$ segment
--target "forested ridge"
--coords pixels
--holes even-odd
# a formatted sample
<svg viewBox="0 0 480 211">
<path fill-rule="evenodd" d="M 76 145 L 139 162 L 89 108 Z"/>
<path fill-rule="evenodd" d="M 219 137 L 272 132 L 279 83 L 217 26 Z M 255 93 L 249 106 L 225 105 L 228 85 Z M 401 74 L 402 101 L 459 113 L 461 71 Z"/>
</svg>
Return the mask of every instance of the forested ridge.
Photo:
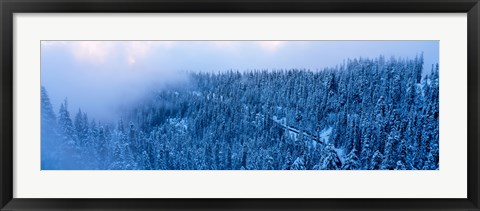
<svg viewBox="0 0 480 211">
<path fill-rule="evenodd" d="M 332 170 L 340 169 L 349 170 L 434 170 L 439 168 L 439 76 L 438 65 L 423 71 L 423 54 L 413 59 L 383 58 L 349 60 L 339 66 L 316 71 L 302 69 L 274 70 L 228 71 L 215 73 L 201 72 L 189 72 L 189 86 L 175 86 L 152 91 L 151 97 L 138 103 L 135 107 L 118 114 L 118 121 L 113 123 L 98 122 L 78 108 L 71 114 L 67 99 L 60 106 L 59 112 L 54 110 L 45 87 L 41 88 L 41 129 L 42 169 L 181 170 Z"/>
</svg>

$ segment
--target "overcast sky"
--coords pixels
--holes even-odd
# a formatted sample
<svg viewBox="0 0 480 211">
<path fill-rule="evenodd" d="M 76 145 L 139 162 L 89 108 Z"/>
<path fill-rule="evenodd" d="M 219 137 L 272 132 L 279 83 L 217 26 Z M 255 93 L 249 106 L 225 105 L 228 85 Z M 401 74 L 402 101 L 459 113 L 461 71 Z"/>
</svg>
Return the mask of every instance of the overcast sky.
<svg viewBox="0 0 480 211">
<path fill-rule="evenodd" d="M 423 52 L 425 63 L 424 67 L 429 71 L 432 64 L 438 63 L 439 55 L 439 41 L 41 41 L 41 84 L 46 87 L 54 107 L 57 112 L 60 104 L 66 96 L 69 101 L 69 109 L 73 118 L 79 107 L 97 119 L 108 121 L 115 121 L 115 111 L 120 106 L 125 106 L 139 99 L 152 87 L 160 88 L 169 83 L 188 83 L 185 76 L 185 71 L 203 71 L 216 72 L 228 70 L 275 69 L 305 68 L 316 71 L 325 67 L 331 67 L 341 64 L 348 58 L 373 58 L 383 54 L 387 59 L 392 56 L 413 58 Z"/>
</svg>

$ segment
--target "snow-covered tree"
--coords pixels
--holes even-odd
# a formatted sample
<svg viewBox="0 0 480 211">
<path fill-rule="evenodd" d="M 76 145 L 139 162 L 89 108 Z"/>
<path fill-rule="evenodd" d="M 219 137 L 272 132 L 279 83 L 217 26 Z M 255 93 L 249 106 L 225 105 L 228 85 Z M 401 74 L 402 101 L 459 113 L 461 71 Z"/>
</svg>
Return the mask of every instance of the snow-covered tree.
<svg viewBox="0 0 480 211">
<path fill-rule="evenodd" d="M 112 122 L 99 122 L 78 108 L 74 108 L 76 112 L 72 121 L 67 100 L 61 103 L 59 111 L 55 114 L 45 87 L 41 88 L 42 158 L 42 168 L 57 169 L 145 169 L 186 170 L 197 169 L 201 170 L 246 169 L 250 170 L 331 169 L 385 169 L 432 170 L 439 169 L 439 79 L 438 66 L 434 65 L 429 73 L 423 70 L 423 54 L 413 59 L 386 58 L 382 56 L 372 59 L 350 59 L 343 64 L 318 71 L 305 69 L 228 71 L 215 73 L 207 72 L 188 72 L 189 86 L 168 86 L 152 90 L 152 94 L 129 107 L 119 110 Z M 339 157 L 338 152 L 350 152 L 344 157 Z"/>
<path fill-rule="evenodd" d="M 325 154 L 323 159 L 321 163 L 321 169 L 328 170 L 334 170 L 341 169 L 342 165 L 342 164 L 333 145 L 329 144 L 325 149 Z"/>
<path fill-rule="evenodd" d="M 360 162 L 356 154 L 357 154 L 357 150 L 355 149 L 356 148 L 352 149 L 350 153 L 346 156 L 345 161 L 342 167 L 342 169 L 347 170 L 356 170 L 360 168 Z"/>
</svg>

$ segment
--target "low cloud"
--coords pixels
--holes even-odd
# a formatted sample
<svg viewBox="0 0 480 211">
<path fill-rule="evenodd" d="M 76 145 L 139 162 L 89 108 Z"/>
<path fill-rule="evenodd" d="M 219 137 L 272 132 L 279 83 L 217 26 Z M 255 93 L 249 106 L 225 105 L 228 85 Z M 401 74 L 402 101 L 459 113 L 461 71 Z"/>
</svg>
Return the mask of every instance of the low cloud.
<svg viewBox="0 0 480 211">
<path fill-rule="evenodd" d="M 229 70 L 278 69 L 303 68 L 314 70 L 341 64 L 348 58 L 369 57 L 373 58 L 379 55 L 406 57 L 412 58 L 424 51 L 425 67 L 430 68 L 432 63 L 438 62 L 438 41 L 385 41 L 381 42 L 369 41 L 304 41 L 300 42 L 292 41 L 41 41 L 41 75 L 42 85 L 46 87 L 57 111 L 64 98 L 68 97 L 70 104 L 70 112 L 75 113 L 79 107 L 91 116 L 104 121 L 117 121 L 119 109 L 136 103 L 153 90 L 162 88 L 174 84 L 188 85 L 187 71 L 217 72 Z"/>
</svg>

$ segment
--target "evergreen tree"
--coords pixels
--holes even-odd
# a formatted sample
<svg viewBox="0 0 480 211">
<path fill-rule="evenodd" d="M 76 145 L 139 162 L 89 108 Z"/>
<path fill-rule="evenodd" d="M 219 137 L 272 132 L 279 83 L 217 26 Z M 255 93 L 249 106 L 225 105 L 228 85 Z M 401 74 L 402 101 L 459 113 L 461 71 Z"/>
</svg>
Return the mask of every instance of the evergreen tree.
<svg viewBox="0 0 480 211">
<path fill-rule="evenodd" d="M 322 161 L 321 169 L 328 170 L 336 170 L 341 168 L 342 164 L 337 154 L 333 145 L 327 145 L 327 146 L 325 149 L 325 155 Z"/>
<path fill-rule="evenodd" d="M 46 130 L 43 132 L 53 132 L 53 130 L 56 126 L 56 116 L 54 110 L 47 92 L 45 87 L 41 86 L 41 112 L 42 130 Z"/>
<path fill-rule="evenodd" d="M 59 126 L 64 140 L 67 144 L 72 145 L 74 144 L 74 138 L 75 134 L 74 133 L 74 129 L 72 121 L 70 117 L 70 114 L 68 110 L 68 100 L 66 99 L 65 98 L 64 103 L 62 103 L 60 107 L 59 114 L 58 124 Z"/>
<path fill-rule="evenodd" d="M 189 74 L 189 86 L 173 86 L 154 91 L 151 96 L 141 100 L 137 105 L 120 111 L 113 123 L 101 123 L 87 118 L 87 113 L 79 109 L 72 122 L 67 99 L 61 105 L 56 115 L 45 88 L 41 88 L 42 158 L 42 169 L 148 169 L 183 170 L 198 169 L 206 170 L 229 169 L 269 170 L 286 169 L 390 169 L 439 169 L 439 79 L 438 66 L 433 66 L 430 73 L 423 73 L 423 54 L 414 59 L 386 59 L 381 56 L 376 59 L 353 59 L 337 67 L 314 71 L 302 69 L 274 70 L 229 71 L 216 73 L 199 72 Z M 344 157 L 336 152 L 350 152 Z"/>
<path fill-rule="evenodd" d="M 402 161 L 397 161 L 396 165 L 395 170 L 406 170 L 406 167 L 404 165 Z"/>
<path fill-rule="evenodd" d="M 384 159 L 382 154 L 377 150 L 373 155 L 371 160 L 370 169 L 373 170 L 380 170 L 382 166 L 383 160 Z"/>
<path fill-rule="evenodd" d="M 42 169 L 51 169 L 58 168 L 59 158 L 58 154 L 56 152 L 60 151 L 59 148 L 61 144 L 58 140 L 56 117 L 49 97 L 45 87 L 41 86 L 41 141 Z"/>
<path fill-rule="evenodd" d="M 350 153 L 346 156 L 345 161 L 345 162 L 342 167 L 343 170 L 355 170 L 359 169 L 360 165 L 360 162 L 356 154 L 357 152 L 356 148 L 352 149 Z"/>
</svg>

